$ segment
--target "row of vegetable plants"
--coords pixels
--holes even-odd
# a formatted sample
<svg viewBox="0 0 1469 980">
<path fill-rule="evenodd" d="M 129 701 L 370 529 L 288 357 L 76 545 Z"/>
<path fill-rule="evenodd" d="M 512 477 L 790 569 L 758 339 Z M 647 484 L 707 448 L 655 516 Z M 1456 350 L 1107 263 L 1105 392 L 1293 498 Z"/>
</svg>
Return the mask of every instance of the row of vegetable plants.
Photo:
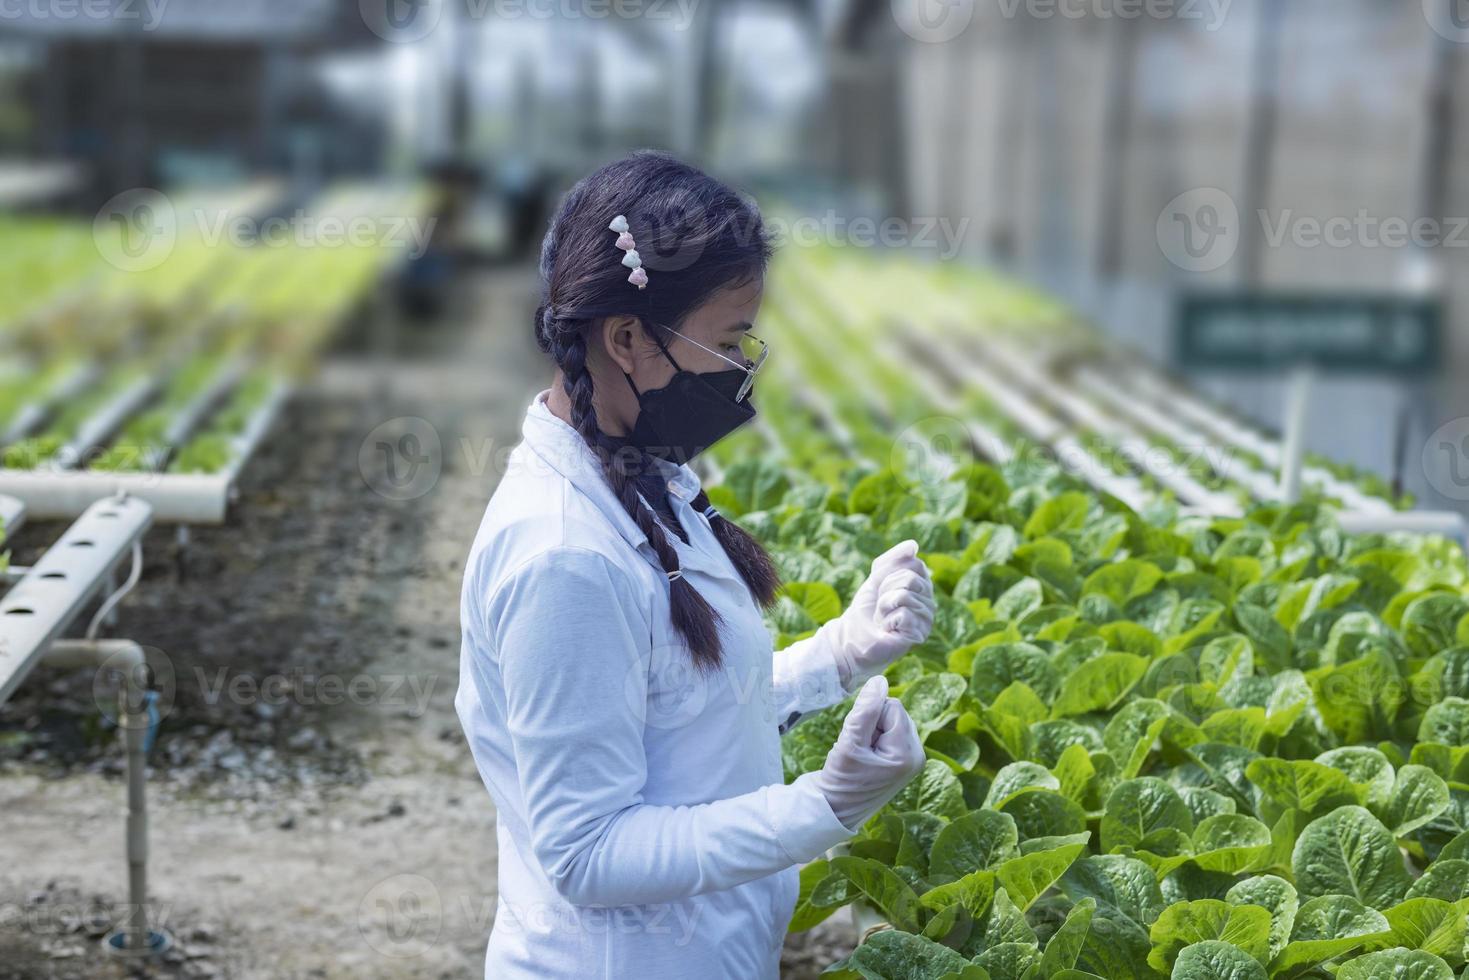
<svg viewBox="0 0 1469 980">
<path fill-rule="evenodd" d="M 50 329 L 15 338 L 0 367 L 18 379 L 0 398 L 0 452 L 4 469 L 133 473 L 221 473 L 231 469 L 253 441 L 245 436 L 257 414 L 275 405 L 297 377 L 310 370 L 324 345 L 404 251 L 392 228 L 407 216 L 425 216 L 433 201 L 427 189 L 346 185 L 324 193 L 309 209 L 312 221 L 356 222 L 358 240 L 319 246 L 307 241 L 243 246 L 226 238 L 210 242 L 198 234 L 182 237 L 164 262 L 144 270 L 95 276 L 84 296 L 52 320 Z M 363 235 L 362 219 L 377 221 L 378 234 Z"/>
<path fill-rule="evenodd" d="M 877 553 L 913 537 L 933 572 L 939 605 L 932 636 L 886 671 L 925 740 L 926 768 L 840 851 L 805 867 L 792 929 L 808 929 L 850 904 L 875 925 L 827 974 L 835 977 L 1041 980 L 1095 978 L 1469 978 L 1469 567 L 1460 548 L 1440 538 L 1342 533 L 1326 500 L 1260 505 L 1237 517 L 1187 513 L 1162 496 L 1140 509 L 1095 489 L 987 410 L 983 393 L 937 390 L 869 344 L 829 345 L 854 336 L 838 311 L 813 311 L 777 269 L 767 312 L 798 387 L 777 373 L 756 389 L 763 421 L 715 448 L 711 500 L 768 544 L 787 583 L 768 619 L 780 649 L 842 612 Z M 893 433 L 941 410 L 975 406 L 974 420 L 1003 442 L 1002 459 L 977 458 L 965 448 L 905 443 Z M 782 741 L 788 779 L 820 766 L 851 703 L 806 717 Z"/>
<path fill-rule="evenodd" d="M 1068 308 L 1038 292 L 957 267 L 888 256 L 873 258 L 835 247 L 794 250 L 783 256 L 784 274 L 811 287 L 794 300 L 832 312 L 853 340 L 868 345 L 901 323 L 917 335 L 952 350 L 956 343 L 972 346 L 993 345 L 996 357 L 1019 352 L 1038 375 L 1031 396 L 1040 402 L 1061 398 L 1092 401 L 1097 411 L 1131 427 L 1132 419 L 1121 417 L 1087 385 L 1076 383 L 1075 369 L 1098 366 L 1116 374 L 1130 396 L 1168 414 L 1207 414 L 1212 427 L 1229 430 L 1236 440 L 1220 441 L 1218 432 L 1196 427 L 1186 441 L 1149 427 L 1138 435 L 1176 458 L 1164 466 L 1169 473 L 1188 471 L 1207 489 L 1246 500 L 1265 501 L 1259 488 L 1275 480 L 1279 463 L 1280 444 L 1192 392 L 1180 400 L 1178 383 L 1162 376 L 1136 356 L 1119 354 L 1113 342 L 1076 318 Z M 1411 495 L 1395 496 L 1379 476 L 1314 455 L 1303 475 L 1308 494 L 1339 502 L 1349 493 L 1354 504 L 1366 500 L 1385 509 L 1411 507 Z M 1141 478 L 1166 495 L 1172 493 L 1146 472 Z M 1228 450 L 1228 454 L 1199 454 L 1202 446 Z"/>
</svg>

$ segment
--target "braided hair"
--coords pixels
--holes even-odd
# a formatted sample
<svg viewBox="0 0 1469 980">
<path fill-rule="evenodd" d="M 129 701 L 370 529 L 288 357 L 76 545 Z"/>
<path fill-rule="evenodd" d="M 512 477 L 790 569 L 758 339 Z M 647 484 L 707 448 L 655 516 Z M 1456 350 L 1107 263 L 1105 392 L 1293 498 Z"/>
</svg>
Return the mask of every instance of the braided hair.
<svg viewBox="0 0 1469 980">
<path fill-rule="evenodd" d="M 539 268 L 544 297 L 536 313 L 535 331 L 538 347 L 551 356 L 563 375 L 572 425 L 595 454 L 615 495 L 649 542 L 670 582 L 671 621 L 699 670 L 715 670 L 722 662 L 718 614 L 681 573 L 677 553 L 639 489 L 657 464 L 642 450 L 601 430 L 594 405 L 593 379 L 588 366 L 588 336 L 606 317 L 628 315 L 676 327 L 715 293 L 762 277 L 772 249 L 757 209 L 750 201 L 705 174 L 663 153 L 642 152 L 604 167 L 579 181 L 563 199 L 542 245 Z M 773 604 L 780 581 L 772 560 L 759 542 L 733 521 L 717 516 L 710 521 L 714 534 L 757 602 L 764 608 Z M 621 252 L 612 246 L 607 226 L 612 215 L 624 214 L 636 231 L 638 251 L 651 274 L 651 285 L 641 290 L 628 283 Z M 713 512 L 703 491 L 691 503 L 696 509 Z"/>
</svg>

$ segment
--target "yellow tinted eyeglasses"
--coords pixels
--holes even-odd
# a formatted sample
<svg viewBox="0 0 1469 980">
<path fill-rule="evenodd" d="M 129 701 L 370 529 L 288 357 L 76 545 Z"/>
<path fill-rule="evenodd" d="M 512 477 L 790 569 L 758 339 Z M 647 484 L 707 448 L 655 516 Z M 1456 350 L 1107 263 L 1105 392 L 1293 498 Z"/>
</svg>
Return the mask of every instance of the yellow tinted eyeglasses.
<svg viewBox="0 0 1469 980">
<path fill-rule="evenodd" d="M 768 345 L 750 333 L 745 333 L 740 342 L 739 346 L 744 363 L 740 363 L 728 355 L 712 349 L 665 325 L 655 323 L 655 325 L 681 339 L 723 360 L 746 373 L 746 377 L 736 395 L 735 402 L 744 402 L 753 385 L 755 378 L 770 353 Z"/>
</svg>

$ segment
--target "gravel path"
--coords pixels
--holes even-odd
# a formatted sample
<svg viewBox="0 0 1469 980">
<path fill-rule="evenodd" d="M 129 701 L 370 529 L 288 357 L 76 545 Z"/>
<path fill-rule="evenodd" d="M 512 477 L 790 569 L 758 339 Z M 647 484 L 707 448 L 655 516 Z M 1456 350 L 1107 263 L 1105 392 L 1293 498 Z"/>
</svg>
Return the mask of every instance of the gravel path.
<svg viewBox="0 0 1469 980">
<path fill-rule="evenodd" d="M 547 373 L 527 334 L 531 301 L 523 274 L 478 277 L 459 297 L 449 323 L 400 329 L 389 384 L 368 352 L 336 358 L 292 403 L 248 474 L 231 526 L 196 530 L 182 555 L 170 529 L 154 529 L 144 583 L 123 605 L 113 634 L 144 642 L 174 681 L 171 702 L 151 763 L 153 900 L 178 943 L 166 960 L 138 975 L 97 956 L 97 938 L 125 915 L 119 744 L 97 724 L 89 676 L 40 670 L 0 713 L 0 978 L 224 977 L 233 979 L 477 977 L 494 910 L 494 817 L 452 712 L 458 657 L 457 598 L 463 563 L 505 451 L 517 442 L 520 413 Z M 786 977 L 812 977 L 851 941 L 850 926 L 840 921 L 788 943 Z M 28 527 L 16 544 L 14 559 L 25 564 L 60 530 L 55 525 Z"/>
</svg>

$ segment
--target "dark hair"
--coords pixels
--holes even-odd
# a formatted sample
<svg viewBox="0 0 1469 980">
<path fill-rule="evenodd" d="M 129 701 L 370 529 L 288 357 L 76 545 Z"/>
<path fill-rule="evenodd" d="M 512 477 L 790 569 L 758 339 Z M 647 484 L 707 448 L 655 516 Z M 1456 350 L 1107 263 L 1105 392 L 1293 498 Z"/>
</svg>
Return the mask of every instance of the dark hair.
<svg viewBox="0 0 1469 980">
<path fill-rule="evenodd" d="M 716 293 L 762 276 L 771 254 L 770 242 L 755 204 L 719 182 L 668 155 L 645 151 L 608 165 L 580 180 L 563 199 L 542 245 L 539 269 L 544 291 L 535 326 L 538 347 L 551 355 L 562 372 L 571 405 L 571 422 L 599 458 L 610 486 L 651 544 L 666 574 L 679 571 L 678 558 L 655 515 L 639 495 L 640 477 L 656 470 L 645 453 L 601 431 L 593 404 L 593 381 L 587 366 L 588 336 L 606 317 L 626 315 L 680 329 L 685 318 Z M 718 615 L 687 579 L 677 575 L 670 583 L 671 619 L 701 671 L 716 669 L 722 663 Z M 711 522 L 717 539 L 757 601 L 766 608 L 773 603 L 780 579 L 770 558 L 759 542 L 734 522 L 719 516 Z M 644 290 L 630 283 L 609 224 L 616 215 L 626 216 L 650 281 Z M 699 511 L 710 505 L 702 491 L 692 504 Z"/>
</svg>

